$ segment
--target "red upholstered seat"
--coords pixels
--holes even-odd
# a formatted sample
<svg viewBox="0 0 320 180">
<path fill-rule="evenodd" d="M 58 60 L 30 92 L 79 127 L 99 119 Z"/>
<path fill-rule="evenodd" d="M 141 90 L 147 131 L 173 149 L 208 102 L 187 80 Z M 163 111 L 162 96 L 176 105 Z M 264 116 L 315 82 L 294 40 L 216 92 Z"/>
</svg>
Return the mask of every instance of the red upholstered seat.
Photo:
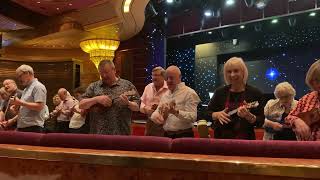
<svg viewBox="0 0 320 180">
<path fill-rule="evenodd" d="M 11 131 L 0 131 L 0 144 L 9 144 L 26 145 L 30 145 L 39 146 L 40 144 L 40 142 L 41 138 L 46 134 L 38 133 L 23 132 Z"/>
<path fill-rule="evenodd" d="M 307 142 L 287 141 L 272 141 L 250 140 L 233 140 L 211 139 L 179 138 L 181 139 L 174 139 L 172 143 L 172 152 L 175 153 L 198 154 L 216 155 L 235 156 L 267 157 L 282 158 L 320 158 L 320 142 L 311 141 Z"/>
<path fill-rule="evenodd" d="M 115 150 L 134 151 L 157 152 L 170 152 L 171 146 L 171 138 L 157 137 L 131 136 L 106 135 L 77 134 L 70 134 L 54 133 L 50 133 L 52 134 L 47 134 L 42 138 L 40 142 L 41 146 L 58 147 L 73 148 L 92 149 Z"/>
</svg>

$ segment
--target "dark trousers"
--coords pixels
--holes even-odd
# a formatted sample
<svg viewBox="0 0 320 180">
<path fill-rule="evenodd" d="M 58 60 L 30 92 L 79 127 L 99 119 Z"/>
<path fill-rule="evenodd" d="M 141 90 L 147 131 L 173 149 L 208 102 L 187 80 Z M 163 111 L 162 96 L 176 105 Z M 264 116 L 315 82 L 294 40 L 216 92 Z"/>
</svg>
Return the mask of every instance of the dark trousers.
<svg viewBox="0 0 320 180">
<path fill-rule="evenodd" d="M 29 126 L 31 127 L 20 128 L 16 129 L 19 131 L 22 132 L 28 132 L 43 133 L 44 131 L 44 129 L 42 127 L 38 126 Z"/>
<path fill-rule="evenodd" d="M 190 137 L 194 137 L 194 134 L 192 128 L 190 128 L 188 129 L 176 131 L 165 131 L 164 136 L 167 137 L 174 139 L 177 138 Z"/>
<path fill-rule="evenodd" d="M 296 136 L 292 129 L 286 128 L 282 129 L 282 130 L 275 133 L 274 136 L 274 140 L 290 140 L 294 141 L 298 140 L 296 138 Z"/>
<path fill-rule="evenodd" d="M 159 125 L 155 123 L 149 119 L 148 119 L 146 124 L 145 135 L 148 136 L 162 136 L 163 138 L 164 134 L 164 131 L 162 123 L 161 125 Z"/>
<path fill-rule="evenodd" d="M 69 133 L 69 125 L 70 121 L 58 121 L 56 124 L 56 132 L 59 133 Z"/>
</svg>

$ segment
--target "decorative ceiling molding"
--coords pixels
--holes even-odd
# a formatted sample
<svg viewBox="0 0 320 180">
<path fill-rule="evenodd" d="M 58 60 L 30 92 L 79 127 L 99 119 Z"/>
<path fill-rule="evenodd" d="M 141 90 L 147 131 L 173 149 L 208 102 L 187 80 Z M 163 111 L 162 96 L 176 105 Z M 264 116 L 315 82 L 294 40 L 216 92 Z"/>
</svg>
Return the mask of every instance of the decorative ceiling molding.
<svg viewBox="0 0 320 180">
<path fill-rule="evenodd" d="M 105 2 L 105 0 L 104 1 L 100 0 L 11 0 L 14 2 L 26 8 L 38 13 L 43 14 L 41 15 L 52 16 L 59 15 L 67 12 L 81 10 L 79 9 L 85 8 L 89 6 Z"/>
<path fill-rule="evenodd" d="M 32 29 L 32 27 L 25 25 L 19 22 L 7 17 L 0 14 L 0 31 L 12 31 L 24 29 Z"/>
<path fill-rule="evenodd" d="M 16 21 L 20 22 L 20 23 L 28 26 L 35 27 L 43 22 L 47 19 L 47 16 L 42 15 L 38 13 L 32 11 L 9 0 L 0 0 L 0 14 L 2 14 L 2 15 L 15 20 Z"/>
</svg>

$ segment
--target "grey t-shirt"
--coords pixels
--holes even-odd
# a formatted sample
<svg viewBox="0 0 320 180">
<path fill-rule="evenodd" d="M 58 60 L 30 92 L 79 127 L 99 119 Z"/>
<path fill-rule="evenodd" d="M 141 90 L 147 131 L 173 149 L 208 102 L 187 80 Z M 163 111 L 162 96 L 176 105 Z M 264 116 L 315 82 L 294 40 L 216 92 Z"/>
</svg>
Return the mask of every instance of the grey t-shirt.
<svg viewBox="0 0 320 180">
<path fill-rule="evenodd" d="M 44 125 L 44 121 L 45 121 L 42 115 L 42 114 L 44 110 L 40 111 L 31 110 L 22 105 L 19 110 L 19 117 L 17 123 L 17 128 L 24 128 L 34 126 L 38 126 L 43 127 Z M 39 102 L 46 104 L 47 91 L 44 85 L 37 80 L 38 79 L 33 79 L 30 85 L 27 86 L 24 90 L 22 94 L 21 100 L 23 100 L 27 102 L 36 102 L 41 103 Z"/>
</svg>

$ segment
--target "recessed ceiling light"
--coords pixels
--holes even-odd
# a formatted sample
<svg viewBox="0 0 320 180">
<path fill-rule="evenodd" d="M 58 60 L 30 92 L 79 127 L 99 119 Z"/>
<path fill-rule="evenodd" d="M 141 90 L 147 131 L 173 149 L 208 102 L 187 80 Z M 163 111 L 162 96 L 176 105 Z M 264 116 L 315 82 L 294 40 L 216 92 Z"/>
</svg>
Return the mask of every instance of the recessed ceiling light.
<svg viewBox="0 0 320 180">
<path fill-rule="evenodd" d="M 60 10 L 60 8 L 56 8 L 56 10 Z"/>
<path fill-rule="evenodd" d="M 167 0 L 165 1 L 169 4 L 172 4 L 173 2 L 173 0 Z"/>
<path fill-rule="evenodd" d="M 235 1 L 233 0 L 226 0 L 225 4 L 227 5 L 225 6 L 230 6 L 235 4 Z"/>
<path fill-rule="evenodd" d="M 69 2 L 69 6 L 72 6 L 74 4 L 70 3 Z"/>
<path fill-rule="evenodd" d="M 311 16 L 316 16 L 316 13 L 314 12 L 312 12 L 308 15 Z"/>
<path fill-rule="evenodd" d="M 42 2 L 38 1 L 37 4 L 40 4 Z"/>
<path fill-rule="evenodd" d="M 204 14 L 207 18 L 208 17 L 212 16 L 212 11 L 210 10 L 205 10 Z"/>
</svg>

